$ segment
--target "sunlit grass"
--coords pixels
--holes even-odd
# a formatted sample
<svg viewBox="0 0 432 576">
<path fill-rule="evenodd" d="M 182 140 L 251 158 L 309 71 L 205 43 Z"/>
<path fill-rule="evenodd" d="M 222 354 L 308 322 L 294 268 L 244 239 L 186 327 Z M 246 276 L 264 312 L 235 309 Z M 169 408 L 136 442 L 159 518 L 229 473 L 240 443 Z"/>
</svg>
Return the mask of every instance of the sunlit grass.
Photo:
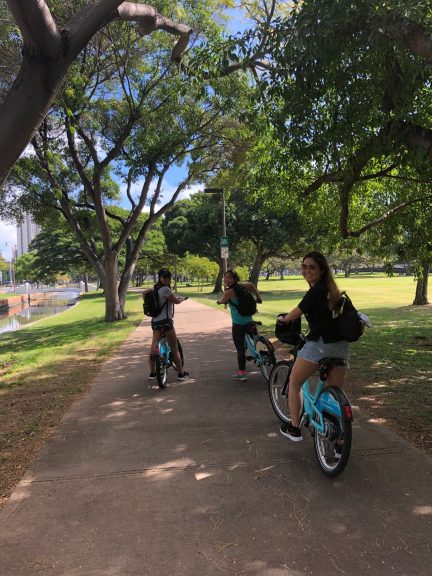
<svg viewBox="0 0 432 576">
<path fill-rule="evenodd" d="M 67 370 L 68 358 L 91 357 L 96 361 L 102 360 L 112 352 L 142 320 L 142 302 L 138 293 L 130 293 L 128 297 L 127 308 L 128 318 L 122 322 L 107 323 L 104 319 L 105 309 L 104 297 L 100 294 L 92 294 L 84 295 L 78 304 L 65 312 L 40 321 L 16 331 L 3 334 L 0 338 L 0 388 L 11 388 L 11 381 L 20 386 L 27 377 L 41 378 L 57 371 Z"/>
</svg>

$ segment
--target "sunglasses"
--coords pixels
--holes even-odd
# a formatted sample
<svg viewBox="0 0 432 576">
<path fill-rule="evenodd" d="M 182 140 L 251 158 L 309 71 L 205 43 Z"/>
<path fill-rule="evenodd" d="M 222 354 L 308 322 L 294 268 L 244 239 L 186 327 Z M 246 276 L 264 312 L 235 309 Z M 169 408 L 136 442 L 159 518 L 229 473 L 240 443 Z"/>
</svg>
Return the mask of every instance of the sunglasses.
<svg viewBox="0 0 432 576">
<path fill-rule="evenodd" d="M 320 268 L 319 265 L 315 264 L 305 265 L 307 264 L 302 264 L 301 267 L 302 271 L 311 270 L 313 270 L 312 271 Z"/>
</svg>

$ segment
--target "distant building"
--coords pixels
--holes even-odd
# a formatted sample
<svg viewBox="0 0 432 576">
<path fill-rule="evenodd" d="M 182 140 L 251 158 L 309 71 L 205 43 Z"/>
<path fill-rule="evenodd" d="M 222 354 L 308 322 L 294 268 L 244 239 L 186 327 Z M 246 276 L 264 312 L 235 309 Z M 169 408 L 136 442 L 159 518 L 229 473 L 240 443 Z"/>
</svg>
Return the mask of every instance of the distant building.
<svg viewBox="0 0 432 576">
<path fill-rule="evenodd" d="M 36 235 L 41 231 L 41 227 L 34 223 L 30 214 L 25 214 L 22 222 L 18 224 L 17 229 L 17 256 L 19 257 L 28 252 L 29 250 L 29 245 Z"/>
</svg>

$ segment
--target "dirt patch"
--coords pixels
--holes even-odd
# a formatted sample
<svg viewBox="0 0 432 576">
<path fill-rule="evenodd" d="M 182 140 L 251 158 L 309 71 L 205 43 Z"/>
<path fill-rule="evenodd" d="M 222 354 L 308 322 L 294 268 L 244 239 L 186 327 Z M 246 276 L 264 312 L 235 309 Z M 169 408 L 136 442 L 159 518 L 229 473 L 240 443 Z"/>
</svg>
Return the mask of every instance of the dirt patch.
<svg viewBox="0 0 432 576">
<path fill-rule="evenodd" d="M 99 370 L 99 361 L 95 362 L 94 355 L 95 351 L 87 350 L 84 354 L 81 350 L 79 358 L 70 360 L 59 376 L 36 377 L 33 382 L 26 382 L 22 385 L 0 391 L 0 510 L 5 503 L 38 452 L 62 418 L 65 413 L 75 399 L 85 392 Z"/>
</svg>

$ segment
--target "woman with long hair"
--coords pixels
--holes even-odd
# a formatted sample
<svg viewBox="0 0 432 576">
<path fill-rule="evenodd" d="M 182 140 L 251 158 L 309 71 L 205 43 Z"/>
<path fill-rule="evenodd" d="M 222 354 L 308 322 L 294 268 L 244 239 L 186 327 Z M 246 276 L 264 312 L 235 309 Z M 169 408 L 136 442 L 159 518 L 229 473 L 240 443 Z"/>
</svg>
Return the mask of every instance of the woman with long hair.
<svg viewBox="0 0 432 576">
<path fill-rule="evenodd" d="M 309 324 L 309 329 L 304 346 L 299 350 L 290 375 L 288 399 L 291 417 L 291 421 L 281 425 L 280 430 L 283 435 L 294 441 L 303 440 L 299 425 L 302 406 L 301 388 L 305 380 L 309 378 L 317 369 L 320 359 L 328 357 L 337 357 L 346 360 L 346 366 L 337 366 L 331 371 L 327 384 L 343 388 L 346 376 L 349 353 L 349 342 L 340 339 L 337 325 L 334 320 L 341 296 L 326 259 L 320 252 L 312 251 L 304 256 L 301 267 L 303 276 L 309 285 L 309 289 L 299 304 L 288 314 L 278 317 L 278 321 L 285 322 L 293 321 L 304 314 Z"/>
<path fill-rule="evenodd" d="M 252 282 L 241 282 L 238 273 L 232 270 L 228 270 L 224 275 L 224 281 L 225 291 L 223 295 L 216 303 L 228 305 L 230 309 L 232 320 L 232 337 L 237 353 L 238 370 L 234 372 L 233 379 L 247 382 L 245 343 L 245 333 L 251 334 L 251 326 L 253 319 L 251 315 L 245 316 L 241 315 L 238 310 L 239 299 L 236 290 L 238 285 L 242 286 L 254 295 L 257 303 L 262 302 L 259 292 Z"/>
</svg>

